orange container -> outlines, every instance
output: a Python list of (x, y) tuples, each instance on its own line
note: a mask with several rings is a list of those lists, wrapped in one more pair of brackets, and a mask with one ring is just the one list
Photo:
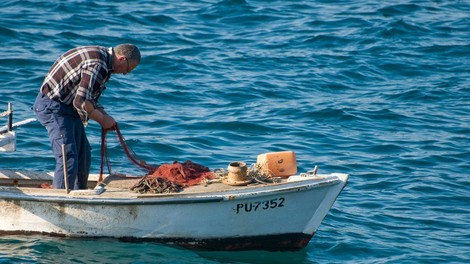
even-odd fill
[(257, 160), (258, 167), (265, 173), (271, 177), (286, 177), (297, 174), (297, 170), (296, 157), (295, 152), (291, 151), (283, 151), (281, 152), (274, 152), (266, 153), (258, 155)]

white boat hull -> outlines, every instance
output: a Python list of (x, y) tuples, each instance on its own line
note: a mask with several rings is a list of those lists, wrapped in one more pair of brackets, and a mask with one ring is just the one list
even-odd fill
[(349, 175), (341, 174), (330, 174), (319, 177), (311, 177), (281, 184), (242, 187), (221, 191), (173, 194), (169, 195), (144, 195), (129, 197), (118, 197), (109, 190), (97, 195), (64, 194), (58, 194), (58, 190), (43, 190), (39, 193), (32, 188), (0, 187), (0, 234), (44, 234), (71, 237), (107, 237), (135, 241), (154, 241), (174, 244), (195, 249), (226, 250), (249, 250), (253, 249), (276, 250), (297, 250), (306, 246), (328, 212), (347, 181)]

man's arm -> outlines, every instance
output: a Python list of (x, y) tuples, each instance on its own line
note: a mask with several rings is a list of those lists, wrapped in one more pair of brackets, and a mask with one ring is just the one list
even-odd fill
[(93, 120), (99, 123), (104, 129), (109, 130), (116, 126), (116, 120), (115, 122), (114, 118), (107, 114), (105, 110), (102, 108), (95, 108), (93, 104), (89, 101), (85, 101), (85, 103), (84, 107), (87, 112), (89, 117)]

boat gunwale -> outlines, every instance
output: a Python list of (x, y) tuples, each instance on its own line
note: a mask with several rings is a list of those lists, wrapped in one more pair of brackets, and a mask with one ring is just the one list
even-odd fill
[(100, 205), (146, 205), (179, 204), (206, 203), (246, 199), (252, 197), (261, 197), (270, 195), (274, 193), (278, 194), (287, 193), (294, 191), (300, 191), (332, 185), (342, 182), (346, 183), (336, 175), (329, 175), (327, 178), (319, 179), (314, 178), (280, 184), (265, 186), (258, 186), (254, 187), (204, 193), (203, 192), (182, 194), (143, 194), (125, 198), (101, 197), (98, 195), (76, 196), (63, 194), (58, 196), (47, 195), (29, 194), (19, 191), (23, 188), (25, 189), (28, 187), (0, 187), (0, 199), (7, 200), (26, 201), (56, 203)]

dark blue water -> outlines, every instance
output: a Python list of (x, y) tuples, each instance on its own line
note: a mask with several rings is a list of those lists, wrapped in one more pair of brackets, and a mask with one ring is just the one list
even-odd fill
[[(148, 243), (127, 243), (111, 240), (68, 240), (51, 238), (13, 236), (0, 238), (0, 263), (55, 263), (66, 258), (72, 263), (404, 263), (468, 263), (470, 259), (470, 7), (469, 1), (347, 1), (270, 1), (266, 0), (184, 1), (7, 1), (0, 2), (0, 104), (2, 111), (12, 101), (15, 121), (34, 117), (30, 108), (46, 72), (60, 54), (73, 47), (83, 45), (114, 46), (121, 43), (134, 43), (140, 47), (143, 57), (140, 66), (130, 74), (113, 76), (102, 98), (102, 104), (117, 121), (128, 143), (140, 157), (150, 163), (192, 160), (212, 168), (226, 168), (228, 162), (242, 160), (252, 164), (260, 153), (285, 150), (295, 150), (300, 172), (319, 166), (319, 173), (339, 172), (350, 174), (350, 181), (305, 250), (298, 252), (197, 252)], [(45, 129), (36, 122), (17, 128), (18, 139), (17, 152), (0, 154), (0, 169), (13, 168), (52, 170), (54, 163)], [(109, 142), (113, 171), (128, 173), (133, 170), (117, 143)], [(86, 129), (93, 148), (93, 172), (99, 171), (100, 128), (95, 122)]]

